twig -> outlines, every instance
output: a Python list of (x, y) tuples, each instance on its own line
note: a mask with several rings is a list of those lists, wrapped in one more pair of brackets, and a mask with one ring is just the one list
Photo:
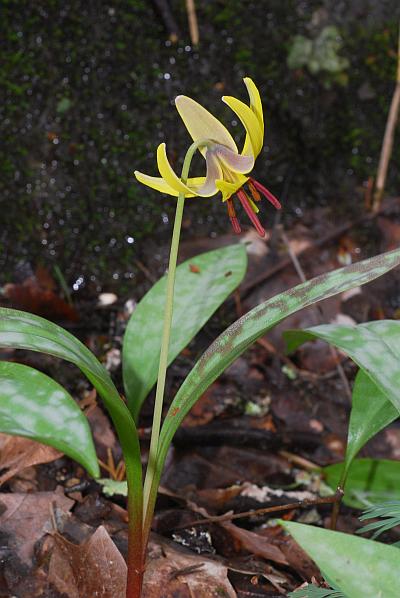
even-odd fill
[[(367, 213), (352, 221), (345, 222), (323, 237), (313, 242), (314, 243), (294, 253), (297, 258), (306, 254), (333, 241), (349, 230), (360, 224), (373, 220), (376, 216), (389, 210), (399, 204), (399, 198), (393, 198), (389, 201), (385, 201), (385, 205), (380, 206), (376, 212), (372, 213)], [(250, 293), (253, 289), (284, 269), (292, 263), (290, 256), (287, 256), (278, 261), (270, 268), (240, 287), (241, 295), (242, 299)]]
[(281, 505), (249, 510), (249, 511), (237, 513), (229, 513), (219, 516), (212, 516), (202, 519), (189, 522), (174, 528), (175, 529), (183, 529), (195, 526), (202, 525), (209, 523), (222, 523), (222, 522), (235, 520), (241, 518), (247, 518), (283, 511), (291, 510), (324, 504), (329, 504), (336, 503), (341, 500), (343, 493), (338, 490), (334, 495), (312, 499), (305, 499), (302, 501)]
[[(302, 283), (306, 282), (306, 278), (305, 274), (297, 257), (293, 251), (290, 245), (289, 241), (282, 227), (281, 229), (281, 237), (286, 247), (293, 264), (300, 279)], [(351, 389), (345, 373), (342, 366), (339, 362), (338, 352), (336, 348), (330, 345), (329, 348), (331, 354), (334, 358), (336, 362), (336, 367), (340, 378), (341, 378), (348, 400), (351, 401)], [(317, 320), (324, 316), (322, 308), (318, 305), (313, 305), (314, 313), (318, 313)]]
[(193, 0), (186, 0), (186, 5), (191, 41), (194, 46), (197, 46), (199, 43), (199, 32), (196, 12), (195, 1)]
[(400, 22), (399, 24), (398, 52), (397, 55), (397, 65), (396, 84), (390, 107), (385, 130), (377, 173), (376, 186), (374, 195), (373, 210), (374, 212), (379, 209), (382, 201), (386, 180), (389, 163), (391, 157), (393, 146), (395, 130), (398, 118), (400, 106)]
[(157, 279), (143, 263), (138, 259), (137, 260), (136, 258), (135, 263), (138, 267), (145, 275), (148, 280), (153, 284), (155, 283)]
[(170, 41), (173, 43), (177, 42), (180, 36), (179, 33), (179, 29), (174, 17), (171, 11), (169, 4), (166, 0), (153, 0), (153, 2), (156, 6), (163, 22), (168, 32)]

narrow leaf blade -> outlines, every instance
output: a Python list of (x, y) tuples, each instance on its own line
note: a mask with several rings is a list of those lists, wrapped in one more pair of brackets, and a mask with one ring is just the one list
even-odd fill
[(285, 336), (290, 353), (304, 342), (318, 338), (334, 345), (348, 354), (361, 368), (355, 380), (348, 436), (348, 442), (342, 480), (345, 480), (349, 468), (353, 459), (369, 439), (398, 417), (400, 408), (400, 395), (399, 391), (400, 373), (399, 363), (400, 353), (400, 322), (381, 320), (353, 326), (323, 325), (300, 331), (286, 331)]
[(217, 338), (199, 360), (186, 379), (172, 402), (163, 425), (160, 437), (158, 471), (158, 475), (165, 459), (169, 445), (177, 429), (188, 412), (198, 399), (219, 375), (257, 339), (289, 315), (319, 301), (364, 284), (382, 275), (400, 263), (400, 250), (395, 250), (323, 275), (304, 283), (277, 296), (256, 307), (236, 322)]
[(398, 411), (376, 384), (373, 382), (363, 370), (359, 370), (355, 382), (352, 395), (352, 407), (350, 417), (348, 433), (348, 441), (346, 453), (345, 466), (347, 470), (351, 463), (358, 453), (369, 440), (398, 417), (399, 415)]
[[(175, 285), (173, 318), (168, 363), (172, 362), (194, 337), (216, 310), (240, 283), (245, 273), (247, 264), (246, 249), (241, 243), (205, 253), (182, 263), (177, 269)], [(166, 289), (166, 277), (164, 276), (152, 287), (139, 303), (130, 319), (124, 336), (123, 349), (123, 371), (125, 390), (130, 410), (137, 417), (142, 403), (157, 380), (158, 366), (161, 342)]]
[(46, 353), (73, 363), (83, 372), (97, 390), (110, 414), (118, 433), (126, 461), (128, 482), (135, 488), (135, 500), (140, 504), (142, 489), (142, 472), (139, 440), (135, 424), (129, 410), (121, 398), (108, 373), (88, 348), (65, 329), (45, 319), (27, 312), (6, 308), (0, 308), (0, 347), (19, 348)]
[(9, 434), (23, 436), (51, 446), (61, 451), (85, 467), (90, 475), (99, 477), (99, 469), (91, 432), (86, 418), (73, 399), (66, 390), (53, 380), (39, 371), (21, 364), (6, 362), (0, 362), (0, 431)]

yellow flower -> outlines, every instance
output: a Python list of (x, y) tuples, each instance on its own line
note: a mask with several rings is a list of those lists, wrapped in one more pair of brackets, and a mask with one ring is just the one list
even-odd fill
[[(257, 231), (262, 237), (266, 234), (256, 215), (259, 211), (255, 203), (261, 199), (261, 192), (277, 209), (281, 208), (279, 201), (261, 184), (248, 176), (254, 166), (255, 160), (263, 147), (264, 131), (263, 110), (259, 92), (253, 81), (249, 78), (243, 79), (249, 95), (250, 105), (230, 96), (225, 96), (221, 99), (231, 108), (241, 121), (246, 131), (246, 136), (243, 148), (240, 153), (232, 136), (223, 124), (197, 102), (186, 96), (178, 96), (175, 101), (176, 107), (193, 141), (198, 143), (204, 141), (204, 145), (199, 149), (206, 161), (206, 177), (188, 178), (186, 184), (176, 175), (167, 158), (165, 143), (160, 144), (157, 150), (157, 161), (160, 177), (151, 176), (135, 171), (135, 175), (138, 181), (160, 192), (175, 196), (183, 193), (186, 198), (195, 196), (210, 197), (221, 191), (223, 201), (227, 203), (228, 214), (235, 232), (240, 233), (241, 229), (236, 216), (232, 195), (236, 194)], [(253, 200), (243, 188), (246, 183)]]

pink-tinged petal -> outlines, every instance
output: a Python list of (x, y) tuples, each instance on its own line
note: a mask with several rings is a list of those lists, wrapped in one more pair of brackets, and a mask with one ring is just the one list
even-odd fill
[(253, 156), (241, 155), (236, 152), (232, 152), (231, 150), (224, 146), (218, 145), (215, 150), (218, 157), (224, 164), (227, 168), (236, 172), (244, 174), (249, 172), (253, 169), (254, 165), (254, 160)]
[[(175, 99), (175, 105), (189, 133), (194, 141), (208, 140), (226, 146), (237, 153), (238, 151), (235, 141), (224, 125), (207, 110), (197, 102), (187, 96), (181, 95)], [(205, 155), (206, 147), (199, 150)]]
[(197, 195), (205, 197), (209, 197), (216, 194), (218, 190), (216, 186), (216, 180), (222, 178), (222, 170), (220, 165), (218, 161), (216, 153), (212, 150), (208, 150), (205, 156), (207, 171), (205, 180), (203, 185), (197, 189)]
[(260, 183), (251, 177), (249, 180), (260, 193), (277, 209), (281, 209), (281, 205), (278, 199), (267, 189)]

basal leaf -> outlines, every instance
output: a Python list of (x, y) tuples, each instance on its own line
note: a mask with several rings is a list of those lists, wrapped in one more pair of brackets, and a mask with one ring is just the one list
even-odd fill
[[(395, 500), (400, 500), (400, 462), (398, 461), (379, 459), (355, 459), (350, 465), (343, 502), (349, 506), (356, 508), (364, 509), (374, 503), (378, 503)], [(327, 483), (332, 489), (336, 490), (343, 471), (344, 463), (338, 463), (323, 468), (323, 473)]]
[[(173, 435), (188, 412), (198, 399), (222, 372), (254, 342), (271, 328), (291, 314), (321, 300), (366, 283), (382, 275), (400, 263), (400, 250), (395, 250), (332, 272), (328, 273), (306, 282), (275, 297), (256, 307), (236, 322), (217, 338), (199, 360), (182, 385), (171, 404), (161, 431), (157, 468), (158, 480)], [(157, 479), (153, 483), (159, 483)]]
[[(194, 337), (216, 310), (240, 283), (246, 271), (247, 261), (245, 248), (241, 243), (199, 255), (183, 263), (177, 268), (175, 285), (173, 318), (168, 363), (172, 362)], [(130, 319), (124, 336), (123, 349), (123, 371), (125, 391), (130, 409), (136, 419), (143, 401), (157, 380), (159, 358), (163, 326), (163, 317), (165, 305), (166, 275), (152, 287), (139, 303)]]
[(318, 338), (334, 345), (346, 353), (364, 371), (400, 412), (400, 369), (399, 365), (400, 349), (400, 322), (381, 320), (355, 326), (331, 325), (323, 325), (300, 331), (287, 331), (284, 336), (288, 342), (288, 352), (292, 351), (305, 341)]
[(100, 394), (108, 410), (116, 428), (124, 453), (127, 469), (128, 484), (135, 488), (134, 500), (138, 502), (138, 509), (141, 503), (142, 477), (139, 440), (135, 424), (129, 410), (121, 398), (108, 373), (88, 348), (66, 330), (47, 320), (27, 312), (12, 309), (0, 308), (0, 347), (19, 348), (50, 354), (73, 363), (83, 372)]
[(90, 429), (86, 417), (66, 390), (53, 380), (39, 371), (21, 364), (4, 362), (0, 363), (0, 432), (15, 435), (23, 436), (51, 446), (61, 451), (85, 467), (90, 474), (95, 477), (99, 477), (99, 469)]
[(348, 440), (346, 454), (345, 465), (347, 469), (360, 450), (371, 438), (397, 418), (399, 414), (397, 410), (380, 389), (369, 377), (363, 370), (359, 370), (354, 385), (352, 396), (352, 405), (348, 433)]
[(282, 526), (289, 532), (300, 546), (305, 550), (318, 566), (323, 574), (327, 578), (349, 598), (398, 598), (398, 569), (400, 560), (398, 548), (393, 547), (377, 542), (346, 534), (297, 523), (289, 522), (281, 522)]
[(289, 351), (295, 350), (301, 343), (318, 338), (330, 343), (347, 353), (361, 368), (354, 385), (352, 407), (349, 426), (347, 452), (342, 477), (344, 483), (351, 462), (366, 442), (397, 417), (400, 409), (400, 394), (399, 390), (400, 374), (400, 322), (381, 320), (353, 326), (323, 325), (300, 331), (287, 331), (285, 335)]

